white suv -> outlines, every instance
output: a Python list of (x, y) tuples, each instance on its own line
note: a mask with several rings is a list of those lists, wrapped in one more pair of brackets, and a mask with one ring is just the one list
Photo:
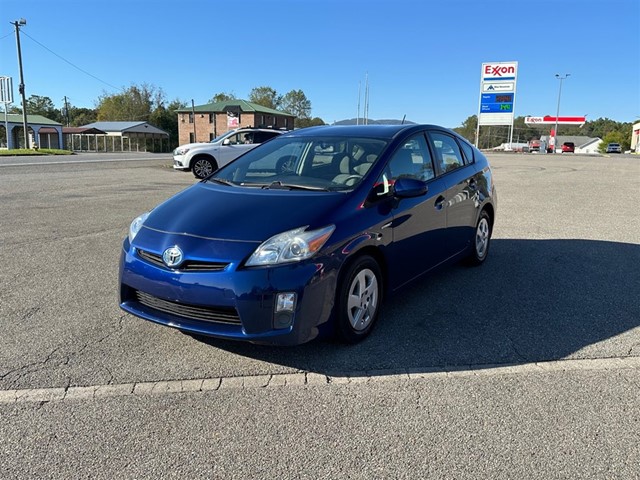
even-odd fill
[(206, 143), (193, 143), (180, 146), (173, 151), (174, 169), (187, 171), (191, 170), (196, 178), (203, 178), (230, 162), (244, 153), (254, 148), (261, 143), (285, 132), (283, 131), (271, 129), (247, 128), (241, 128), (226, 133)]

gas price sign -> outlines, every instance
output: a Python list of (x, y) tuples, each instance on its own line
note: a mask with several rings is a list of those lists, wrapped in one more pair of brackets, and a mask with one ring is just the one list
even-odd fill
[(509, 113), (513, 112), (513, 94), (509, 93), (510, 94), (482, 94), (481, 103), (481, 113)]
[(513, 125), (516, 88), (517, 78), (518, 62), (515, 61), (511, 62), (501, 62), (483, 63), (481, 73), (480, 98), (478, 112), (478, 127), (482, 125)]

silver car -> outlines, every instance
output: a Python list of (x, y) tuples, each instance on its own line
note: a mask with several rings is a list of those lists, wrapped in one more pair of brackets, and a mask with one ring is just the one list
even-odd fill
[(241, 128), (226, 133), (206, 143), (191, 143), (180, 146), (173, 151), (174, 169), (188, 171), (192, 171), (196, 178), (203, 178), (260, 144), (284, 132), (279, 130), (252, 128)]
[(606, 152), (607, 153), (622, 153), (621, 145), (617, 143), (610, 143), (607, 145)]

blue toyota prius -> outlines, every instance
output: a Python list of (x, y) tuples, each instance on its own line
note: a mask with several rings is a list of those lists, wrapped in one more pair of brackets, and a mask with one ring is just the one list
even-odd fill
[(194, 334), (261, 343), (288, 345), (304, 343), (324, 334), (332, 334), (350, 344), (369, 335), (376, 322), (383, 297), (440, 265), (459, 260), (478, 265), (486, 260), (496, 212), (496, 192), (489, 163), (482, 153), (453, 131), (432, 125), (316, 126), (286, 133), (263, 144), (133, 220), (123, 244), (119, 275), (121, 308), (138, 317)]

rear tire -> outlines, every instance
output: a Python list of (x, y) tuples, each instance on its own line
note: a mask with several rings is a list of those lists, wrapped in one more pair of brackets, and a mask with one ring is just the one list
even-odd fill
[(336, 311), (337, 335), (342, 342), (353, 344), (362, 340), (368, 336), (376, 323), (383, 294), (383, 287), (380, 267), (371, 256), (362, 256), (356, 260), (349, 266), (341, 280), (337, 295)]
[(489, 251), (492, 230), (492, 226), (490, 216), (484, 209), (481, 213), (476, 226), (472, 242), (472, 250), (467, 260), (470, 265), (475, 266), (481, 265), (487, 258)]
[(217, 165), (214, 159), (207, 157), (196, 157), (193, 161), (192, 169), (193, 173), (196, 178), (200, 179), (204, 178), (212, 173), (217, 169)]

